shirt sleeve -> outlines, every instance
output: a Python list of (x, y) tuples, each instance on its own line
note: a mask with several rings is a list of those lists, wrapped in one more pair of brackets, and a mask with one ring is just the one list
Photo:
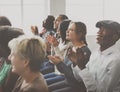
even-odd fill
[(60, 49), (57, 45), (57, 47), (54, 47), (55, 54), (61, 56), (59, 57), (65, 58), (63, 57), (64, 55), (65, 50), (66, 52), (67, 46), (68, 45), (64, 45), (64, 47), (61, 51)]
[(86, 68), (82, 70), (78, 67), (78, 66), (73, 69), (75, 78), (78, 80), (80, 78), (82, 79), (88, 91), (89, 92), (117, 92), (113, 90), (116, 88), (116, 87), (120, 78), (120, 73), (117, 72), (119, 72), (120, 64), (120, 60), (114, 60), (114, 62), (109, 63), (109, 64), (106, 68), (106, 70), (104, 74), (100, 80), (95, 80), (95, 79), (91, 73), (90, 73), (88, 68)]
[(75, 77), (78, 81), (82, 81), (80, 80), (82, 79), (86, 87), (88, 92), (96, 92), (96, 83), (94, 79), (90, 73), (89, 72), (87, 68), (86, 68), (82, 70), (77, 66), (73, 68), (73, 73)]

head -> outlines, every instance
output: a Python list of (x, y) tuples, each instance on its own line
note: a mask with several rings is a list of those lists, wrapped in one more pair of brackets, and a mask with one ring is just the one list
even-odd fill
[(9, 54), (10, 54), (10, 50), (8, 46), (8, 42), (14, 38), (15, 38), (23, 34), (22, 29), (10, 27), (11, 26), (1, 26), (0, 29), (0, 57), (8, 58)]
[(62, 14), (58, 16), (57, 16), (54, 22), (54, 29), (57, 31), (59, 24), (64, 20), (69, 18), (65, 15), (63, 14)]
[(63, 43), (65, 41), (66, 43), (66, 32), (71, 21), (72, 20), (65, 19), (67, 20), (63, 20), (60, 24), (58, 28), (58, 33), (62, 39)]
[(110, 20), (104, 20), (100, 21), (96, 23), (96, 27), (100, 28), (99, 29), (99, 31), (97, 33), (97, 43), (101, 46), (101, 50), (104, 50), (115, 44), (116, 42), (120, 37), (120, 24), (114, 21)]
[(20, 75), (21, 75), (26, 71), (34, 72), (38, 72), (40, 71), (40, 67), (45, 58), (46, 53), (44, 52), (46, 52), (46, 48), (45, 44), (41, 38), (37, 36), (29, 36), (29, 37), (25, 35), (19, 37), (15, 39), (14, 39), (9, 42), (9, 46), (11, 50), (11, 54), (9, 56), (10, 61), (11, 59), (12, 68), (12, 72), (16, 73)]
[(43, 22), (43, 27), (48, 30), (53, 30), (54, 28), (53, 27), (55, 18), (53, 17), (55, 16), (49, 15), (47, 17)]
[(68, 28), (66, 35), (66, 39), (71, 40), (69, 41), (76, 42), (74, 41), (78, 42), (82, 42), (81, 41), (85, 43), (87, 45), (86, 39), (86, 35), (87, 31), (86, 26), (84, 23), (80, 22), (71, 22), (71, 23)]
[(12, 26), (11, 22), (10, 21), (7, 17), (3, 16), (0, 16), (0, 26)]

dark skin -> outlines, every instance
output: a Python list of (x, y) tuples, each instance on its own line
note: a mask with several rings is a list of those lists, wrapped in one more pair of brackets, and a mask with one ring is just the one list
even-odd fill
[(103, 27), (101, 27), (97, 33), (97, 39), (96, 37), (97, 41), (97, 42), (100, 46), (100, 50), (103, 51), (116, 43), (116, 42), (119, 38), (119, 36), (117, 32), (109, 29), (107, 29)]

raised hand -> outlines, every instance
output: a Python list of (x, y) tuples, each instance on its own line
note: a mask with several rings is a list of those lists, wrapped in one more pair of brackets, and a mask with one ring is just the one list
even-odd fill
[(31, 32), (36, 35), (38, 35), (38, 27), (36, 26), (31, 26)]
[(78, 65), (80, 69), (84, 69), (86, 64), (86, 58), (85, 54), (82, 49), (83, 48), (78, 48), (75, 53), (75, 50), (74, 52), (72, 48), (69, 48), (68, 53), (68, 58), (72, 61), (74, 65)]
[(56, 47), (60, 44), (59, 43), (55, 37), (50, 35), (48, 35), (47, 37), (47, 41), (53, 46)]

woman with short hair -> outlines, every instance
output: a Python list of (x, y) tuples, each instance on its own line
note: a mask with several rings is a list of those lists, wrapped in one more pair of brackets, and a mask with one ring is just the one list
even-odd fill
[(9, 42), (9, 46), (11, 50), (11, 54), (9, 56), (10, 61), (11, 59), (12, 68), (12, 72), (16, 73), (16, 74), (20, 75), (19, 79), (18, 79), (14, 88), (12, 92), (48, 92), (48, 88), (46, 83), (42, 75), (39, 71), (41, 65), (45, 58), (45, 55), (46, 47), (44, 43), (40, 37), (36, 36), (30, 36), (28, 37), (24, 35), (25, 36), (22, 36), (18, 38), (14, 39)]

